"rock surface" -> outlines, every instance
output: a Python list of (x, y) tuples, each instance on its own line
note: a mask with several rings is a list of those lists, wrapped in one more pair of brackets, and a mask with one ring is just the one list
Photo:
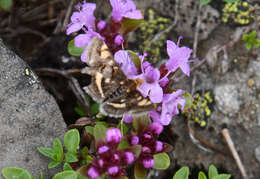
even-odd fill
[(44, 178), (50, 178), (57, 171), (51, 170), (47, 171), (47, 167), (49, 160), (37, 151), (37, 147), (50, 147), (53, 140), (57, 137), (63, 137), (66, 131), (66, 127), (59, 109), (53, 97), (48, 94), (44, 89), (36, 76), (25, 63), (25, 62), (14, 53), (6, 48), (1, 39), (0, 40), (0, 121), (0, 171), (5, 167), (10, 167), (10, 166), (22, 168), (28, 170), (33, 176), (37, 177), (41, 170), (44, 174)]
[(220, 85), (215, 88), (215, 99), (218, 105), (220, 111), (225, 114), (229, 116), (232, 116), (239, 112), (240, 108), (240, 103), (238, 94), (238, 90), (236, 86), (231, 84), (223, 84), (225, 85)]

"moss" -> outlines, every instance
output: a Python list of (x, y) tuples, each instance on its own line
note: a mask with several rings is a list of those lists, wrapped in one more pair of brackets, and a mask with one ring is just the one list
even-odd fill
[(249, 4), (248, 2), (244, 2), (240, 1), (241, 2), (230, 3), (226, 3), (223, 9), (222, 10), (222, 22), (231, 24), (240, 25), (247, 25), (256, 20), (256, 16), (253, 13), (252, 9), (254, 8), (253, 5)]
[(148, 12), (148, 16), (147, 16), (145, 21), (138, 30), (137, 33), (137, 42), (140, 44), (135, 50), (146, 52), (147, 52), (152, 62), (154, 63), (158, 61), (158, 57), (160, 56), (160, 52), (161, 48), (165, 45), (166, 36), (162, 35), (158, 41), (151, 43), (151, 41), (157, 33), (158, 33), (166, 29), (170, 24), (171, 20), (168, 18), (163, 17), (159, 16), (151, 9), (149, 9)]
[(198, 124), (199, 124), (200, 127), (206, 127), (207, 124), (207, 120), (210, 116), (212, 112), (212, 109), (211, 109), (213, 102), (212, 94), (211, 91), (207, 91), (207, 92), (202, 94), (200, 93), (196, 93), (193, 98), (191, 107), (182, 113), (191, 120)]

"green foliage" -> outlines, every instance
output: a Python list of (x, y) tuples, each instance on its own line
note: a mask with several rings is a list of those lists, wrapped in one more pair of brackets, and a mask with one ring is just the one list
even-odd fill
[(189, 173), (189, 168), (187, 167), (183, 167), (177, 171), (173, 177), (173, 179), (188, 179)]
[[(229, 174), (218, 174), (218, 172), (215, 166), (214, 165), (210, 165), (208, 173), (208, 179), (228, 179), (232, 176)], [(189, 173), (189, 168), (187, 167), (183, 167), (177, 171), (174, 176), (173, 179), (188, 179)], [(201, 171), (200, 171), (198, 175), (198, 179), (207, 179), (207, 177), (205, 173)]]
[(143, 167), (144, 166), (139, 163), (136, 163), (134, 169), (134, 173), (135, 179), (145, 179), (147, 175), (147, 170)]
[(13, 1), (11, 0), (0, 0), (0, 8), (2, 8), (4, 10), (8, 10), (12, 7)]
[(80, 142), (80, 137), (79, 133), (77, 129), (72, 129), (70, 130), (65, 134), (64, 139), (64, 144), (66, 148), (69, 152), (76, 153), (78, 147)]
[(161, 153), (153, 155), (154, 160), (154, 164), (153, 168), (156, 169), (164, 170), (168, 168), (170, 165), (170, 159), (167, 153)]
[(53, 178), (54, 179), (77, 179), (78, 178), (78, 174), (74, 171), (70, 171), (72, 170), (68, 171), (64, 171), (56, 174)]
[(75, 46), (74, 40), (71, 40), (68, 44), (68, 48), (67, 49), (69, 54), (73, 56), (81, 56), (82, 52), (83, 52), (85, 47), (80, 47), (80, 48)]
[(99, 112), (99, 104), (97, 103), (95, 103), (91, 105), (90, 110), (91, 115), (94, 116), (98, 114)]
[(218, 175), (218, 173), (217, 169), (214, 165), (210, 165), (209, 169), (208, 174), (209, 179), (214, 179), (212, 178)]
[(65, 147), (67, 150), (67, 151), (64, 155), (63, 147), (61, 142), (57, 137), (53, 142), (53, 148), (39, 147), (38, 150), (41, 154), (51, 159), (53, 160), (48, 164), (48, 168), (53, 168), (57, 166), (63, 162), (65, 160), (66, 163), (65, 162), (64, 167), (67, 162), (68, 163), (77, 162), (78, 160), (78, 154), (77, 149), (79, 146), (80, 141), (80, 137), (79, 133), (77, 129), (71, 129), (65, 134), (64, 139), (64, 143)]
[(224, 2), (229, 3), (233, 3), (241, 1), (239, 0), (224, 0)]
[(2, 170), (1, 172), (5, 179), (32, 179), (32, 177), (30, 173), (26, 170), (18, 168), (12, 167), (8, 167), (3, 169)]
[(135, 19), (123, 18), (122, 25), (120, 29), (120, 33), (123, 34), (127, 34), (128, 32), (135, 31), (144, 21), (144, 19)]
[(105, 142), (106, 138), (106, 135), (107, 127), (103, 125), (99, 124), (96, 124), (94, 128), (94, 132), (92, 133), (94, 133), (95, 141), (99, 140), (100, 139), (104, 140)]
[(257, 33), (255, 29), (253, 32), (252, 30), (252, 32), (248, 34), (244, 34), (242, 38), (243, 42), (244, 40), (245, 46), (249, 51), (251, 48), (258, 48), (260, 45), (260, 39), (258, 38), (257, 37)]
[(251, 23), (256, 20), (257, 20), (257, 17), (252, 10), (255, 7), (249, 3), (244, 1), (232, 0), (224, 0), (227, 2), (234, 2), (232, 3), (226, 3), (223, 9), (222, 10), (222, 22), (233, 25), (247, 25)]
[(212, 0), (200, 0), (200, 4), (205, 5), (209, 4), (211, 1)]
[(137, 48), (133, 50), (147, 52), (149, 56), (149, 58), (153, 63), (157, 62), (161, 54), (161, 49), (165, 46), (166, 36), (167, 35), (161, 35), (159, 39), (157, 41), (151, 42), (153, 38), (154, 38), (156, 34), (166, 29), (170, 26), (171, 22), (171, 19), (160, 16), (156, 14), (155, 13), (152, 9), (148, 9), (148, 14), (145, 20), (137, 31), (137, 37), (136, 42), (138, 42), (138, 46), (136, 46)]
[(207, 179), (207, 177), (205, 173), (201, 171), (199, 173), (198, 179)]
[(184, 95), (185, 99), (187, 100), (185, 105), (185, 109), (182, 113), (190, 119), (198, 124), (202, 127), (205, 127), (207, 123), (206, 122), (209, 117), (210, 117), (212, 108), (211, 110), (213, 99), (211, 91), (206, 91), (206, 92), (202, 94), (198, 93), (195, 94), (193, 98), (192, 98), (190, 94), (186, 93)]

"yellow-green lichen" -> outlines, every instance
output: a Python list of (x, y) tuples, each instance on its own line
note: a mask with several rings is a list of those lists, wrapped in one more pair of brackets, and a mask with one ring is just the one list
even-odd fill
[(211, 106), (213, 102), (212, 93), (209, 91), (207, 91), (207, 92), (201, 95), (202, 94), (198, 93), (195, 94), (190, 108), (183, 112), (183, 114), (191, 120), (198, 124), (202, 127), (205, 127), (207, 123), (207, 120), (210, 116), (212, 112), (211, 108), (210, 110), (210, 104)]
[(247, 2), (245, 2), (239, 1), (241, 2), (230, 3), (226, 3), (223, 9), (222, 10), (222, 22), (231, 24), (242, 25), (247, 25), (257, 19), (253, 12), (255, 11), (251, 10), (255, 7)]
[(161, 48), (165, 45), (165, 41), (166, 39), (165, 35), (161, 35), (159, 40), (152, 43), (151, 42), (155, 35), (160, 32), (164, 30), (170, 25), (171, 21), (170, 19), (166, 18), (156, 15), (154, 11), (150, 8), (148, 11), (148, 16), (147, 16), (145, 21), (141, 26), (137, 32), (137, 41), (139, 45), (136, 50), (141, 51), (149, 53), (147, 54), (152, 58), (150, 58), (152, 62), (157, 62), (159, 55), (160, 57), (160, 52)]

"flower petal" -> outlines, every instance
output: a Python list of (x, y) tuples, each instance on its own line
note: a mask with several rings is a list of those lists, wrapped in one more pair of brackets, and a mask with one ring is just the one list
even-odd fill
[(150, 91), (149, 96), (150, 100), (154, 103), (158, 103), (162, 102), (163, 96), (163, 91), (159, 84), (158, 83), (152, 87)]

